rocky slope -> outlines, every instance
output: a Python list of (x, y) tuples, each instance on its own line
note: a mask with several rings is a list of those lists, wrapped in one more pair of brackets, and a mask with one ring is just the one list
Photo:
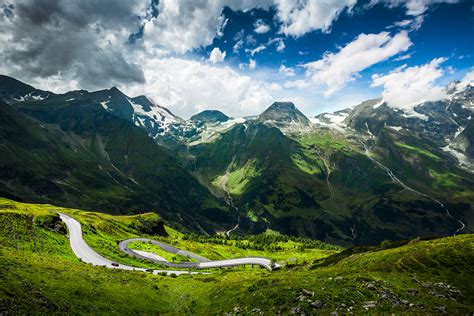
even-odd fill
[[(4, 158), (2, 166), (2, 195), (32, 201), (58, 201), (67, 205), (98, 208), (110, 212), (108, 205), (121, 212), (153, 208), (167, 219), (201, 232), (223, 229), (233, 233), (261, 232), (270, 229), (293, 235), (304, 236), (345, 244), (372, 244), (388, 239), (398, 239), (437, 234), (446, 235), (474, 231), (473, 122), (473, 87), (451, 92), (448, 99), (420, 104), (411, 110), (394, 109), (381, 99), (370, 100), (334, 113), (324, 113), (310, 120), (290, 102), (276, 102), (258, 116), (245, 119), (232, 119), (219, 111), (205, 111), (185, 121), (143, 96), (131, 98), (115, 88), (94, 92), (74, 91), (61, 95), (41, 91), (8, 77), (0, 79), (0, 97), (12, 106), (3, 105), (4, 114), (2, 139)], [(45, 151), (36, 151), (41, 138), (50, 140)], [(56, 136), (42, 136), (41, 132), (28, 132), (27, 125)], [(23, 123), (10, 126), (17, 119)]]

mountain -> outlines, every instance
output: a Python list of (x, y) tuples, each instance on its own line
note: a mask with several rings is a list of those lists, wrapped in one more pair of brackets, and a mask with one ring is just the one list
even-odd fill
[(10, 103), (31, 101), (42, 100), (49, 96), (54, 94), (50, 92), (40, 90), (33, 87), (13, 78), (4, 75), (0, 75), (0, 100)]
[(143, 128), (152, 138), (159, 138), (165, 134), (167, 134), (174, 124), (178, 124), (183, 121), (183, 120), (175, 115), (165, 108), (155, 104), (145, 96), (139, 96), (132, 98), (128, 97), (115, 87), (110, 89), (97, 91), (90, 93), (91, 97), (103, 106), (103, 108), (117, 116), (133, 123), (137, 126)]
[(382, 99), (369, 100), (333, 113), (323, 113), (309, 120), (291, 103), (277, 101), (257, 117), (225, 120), (222, 112), (206, 111), (184, 121), (143, 96), (131, 98), (115, 88), (93, 92), (81, 90), (59, 95), (49, 93), (44, 99), (16, 98), (37, 91), (12, 79), (0, 87), (4, 99), (10, 102), (10, 106), (4, 105), (1, 155), (2, 195), (19, 200), (56, 202), (64, 205), (122, 213), (156, 210), (167, 220), (201, 233), (228, 229), (235, 234), (259, 233), (269, 229), (290, 235), (310, 237), (340, 244), (376, 244), (382, 241), (433, 235), (447, 235), (474, 231), (473, 125), (472, 121), (473, 99), (472, 86), (460, 91), (452, 90), (447, 99), (434, 102), (425, 102), (412, 108), (401, 109), (391, 107)]
[[(286, 233), (342, 243), (370, 244), (389, 239), (397, 239), (419, 235), (440, 234), (447, 235), (462, 231), (473, 231), (474, 179), (471, 169), (465, 168), (443, 147), (446, 143), (438, 142), (443, 134), (448, 138), (456, 136), (460, 147), (468, 151), (466, 143), (472, 130), (461, 125), (470, 121), (470, 112), (466, 100), (454, 95), (451, 100), (419, 105), (413, 115), (391, 108), (381, 99), (372, 100), (334, 113), (321, 114), (306, 128), (287, 131), (286, 124), (277, 125), (273, 122), (295, 122), (293, 104), (273, 104), (255, 120), (236, 125), (212, 142), (189, 147), (191, 170), (213, 190), (231, 198), (240, 215), (239, 230), (260, 231), (268, 228)], [(453, 126), (446, 124), (447, 120), (442, 114), (450, 103), (452, 110), (458, 117)], [(423, 115), (432, 119), (430, 126)]]
[(193, 121), (206, 122), (225, 122), (229, 120), (230, 119), (228, 116), (221, 112), (217, 110), (206, 110), (194, 115), (189, 119)]
[(41, 101), (17, 103), (11, 106), (1, 102), (0, 107), (1, 114), (0, 137), (0, 189), (1, 195), (23, 201), (56, 203), (67, 206), (114, 213), (126, 214), (154, 210), (171, 222), (203, 233), (224, 227), (234, 220), (226, 204), (216, 198), (191, 175), (168, 150), (160, 146), (141, 128), (108, 112), (85, 91), (75, 91), (62, 95), (52, 96)]
[(294, 124), (309, 125), (310, 123), (309, 119), (302, 113), (300, 112), (292, 102), (274, 102), (271, 106), (258, 116), (258, 120), (264, 122), (268, 121), (277, 123), (278, 124)]

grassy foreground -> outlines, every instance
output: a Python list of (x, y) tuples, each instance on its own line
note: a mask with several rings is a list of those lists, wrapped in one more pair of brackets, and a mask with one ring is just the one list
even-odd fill
[[(363, 312), (436, 313), (465, 314), (474, 311), (474, 235), (467, 235), (429, 240), (415, 240), (405, 243), (385, 243), (379, 247), (366, 247), (344, 250), (326, 244), (271, 235), (250, 237), (246, 239), (228, 239), (221, 237), (208, 237), (186, 236), (166, 226), (156, 214), (147, 214), (140, 216), (113, 216), (46, 205), (24, 204), (0, 198), (0, 314), (4, 311), (23, 314), (59, 313), (182, 314), (265, 313), (270, 314), (350, 312), (359, 313)], [(67, 213), (82, 223), (86, 240), (97, 252), (122, 263), (151, 267), (158, 266), (120, 254), (116, 245), (117, 241), (135, 236), (146, 236), (165, 241), (212, 259), (257, 255), (271, 258), (289, 265), (278, 271), (270, 272), (263, 269), (240, 268), (209, 271), (210, 274), (181, 276), (176, 278), (138, 272), (115, 270), (90, 266), (79, 261), (70, 249), (65, 228), (55, 214), (55, 210)], [(147, 244), (137, 244), (137, 248), (147, 249)]]

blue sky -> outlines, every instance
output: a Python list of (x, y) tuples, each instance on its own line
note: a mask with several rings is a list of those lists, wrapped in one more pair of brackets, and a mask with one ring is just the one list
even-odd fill
[(337, 110), (371, 98), (382, 97), (391, 105), (409, 110), (417, 103), (446, 97), (443, 87), (458, 78), (465, 85), (473, 81), (474, 35), (474, 3), (469, 0), (333, 0), (200, 0), (190, 1), (166, 0), (104, 0), (99, 3), (91, 0), (43, 0), (39, 3), (31, 0), (10, 0), (0, 7), (0, 72), (18, 78), (41, 88), (61, 92), (73, 89), (100, 89), (117, 86), (131, 96), (144, 94), (181, 116), (188, 117), (203, 109), (218, 109), (232, 116), (256, 115), (274, 101), (281, 100), (292, 101), (308, 115)]

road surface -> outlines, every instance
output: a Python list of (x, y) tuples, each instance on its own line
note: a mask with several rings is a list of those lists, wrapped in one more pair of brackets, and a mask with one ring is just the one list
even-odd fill
[[(59, 213), (61, 219), (66, 225), (68, 229), (70, 245), (75, 255), (85, 263), (89, 263), (95, 266), (104, 266), (108, 268), (142, 271), (148, 271), (144, 268), (134, 267), (117, 263), (103, 257), (92, 249), (83, 239), (81, 225), (79, 222), (67, 215)], [(188, 274), (191, 272), (185, 271), (157, 270), (152, 270), (153, 274), (163, 273), (180, 275), (181, 274)]]
[[(131, 256), (151, 261), (159, 264), (177, 268), (199, 269), (220, 268), (247, 265), (259, 265), (271, 271), (281, 266), (276, 263), (272, 263), (269, 259), (257, 257), (250, 257), (212, 261), (208, 259), (188, 251), (177, 248), (165, 243), (145, 238), (131, 238), (123, 241), (119, 243), (119, 249)], [(59, 213), (61, 219), (68, 227), (70, 244), (74, 254), (84, 262), (97, 266), (104, 266), (110, 268), (129, 270), (146, 271), (147, 269), (120, 264), (105, 258), (93, 250), (85, 241), (82, 236), (81, 224), (71, 217), (65, 214)], [(150, 242), (158, 246), (165, 251), (175, 254), (198, 260), (198, 262), (190, 262), (174, 263), (166, 261), (165, 259), (153, 253), (139, 250), (132, 250), (127, 246), (132, 242)], [(177, 275), (185, 273), (193, 273), (187, 271), (157, 270), (153, 270), (152, 274), (156, 274), (164, 272), (168, 274), (174, 273)]]
[[(259, 265), (271, 271), (272, 270), (281, 266), (275, 262), (272, 266), (271, 260), (265, 258), (255, 257), (250, 257), (212, 261), (208, 259), (187, 251), (177, 248), (165, 243), (146, 238), (133, 238), (119, 242), (119, 249), (128, 255), (147, 260), (170, 267), (181, 268), (204, 269), (228, 267), (246, 265)], [(144, 251), (131, 249), (127, 246), (132, 242), (148, 242), (157, 245), (163, 250), (175, 254), (198, 260), (200, 262), (190, 262), (174, 263), (156, 258), (156, 254)]]

